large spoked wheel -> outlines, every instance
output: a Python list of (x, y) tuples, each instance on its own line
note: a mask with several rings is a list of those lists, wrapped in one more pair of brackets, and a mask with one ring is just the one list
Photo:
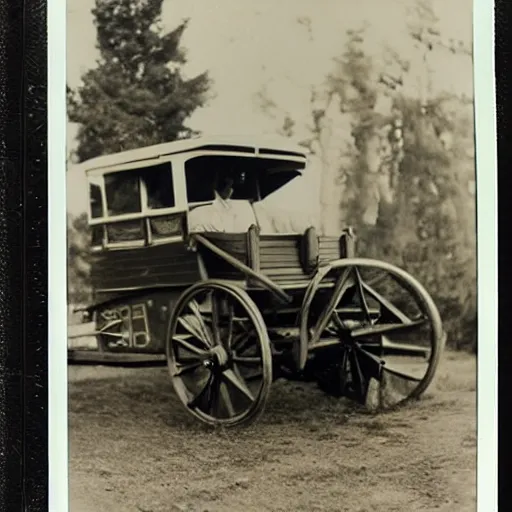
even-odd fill
[(269, 394), (272, 378), (272, 360), (270, 344), (265, 324), (257, 307), (245, 291), (233, 285), (215, 281), (206, 281), (194, 285), (183, 294), (175, 308), (169, 327), (166, 350), (169, 371), (175, 391), (186, 408), (196, 417), (209, 425), (236, 426), (252, 423), (262, 412)]
[(433, 380), (445, 342), (441, 319), (433, 300), (419, 282), (402, 269), (377, 260), (349, 259), (334, 262), (318, 271), (306, 293), (301, 318), (301, 365), (305, 365), (307, 360), (323, 390), (337, 396), (347, 396), (374, 410), (390, 408), (422, 395)]

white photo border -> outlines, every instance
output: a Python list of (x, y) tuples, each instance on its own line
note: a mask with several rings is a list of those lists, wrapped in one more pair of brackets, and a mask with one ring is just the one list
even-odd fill
[[(479, 511), (492, 512), (497, 510), (497, 176), (494, 65), (494, 5), (487, 0), (473, 0), (475, 125), (477, 184), (478, 328), (478, 458), (477, 462), (478, 474), (477, 491)], [(49, 286), (48, 295), (49, 319), (48, 342), (49, 434), (48, 438), (49, 468), (49, 510), (53, 512), (68, 511), (68, 451), (67, 340), (67, 283), (65, 270), (67, 263), (66, 228), (66, 22), (67, 5), (65, 0), (48, 0), (48, 217), (48, 278)]]
[(66, 122), (67, 118), (66, 105), (66, 33), (67, 7), (66, 0), (47, 0), (48, 50), (48, 221), (48, 417), (48, 467), (49, 497), (48, 510), (52, 512), (64, 512), (69, 510), (68, 497), (68, 463), (67, 348), (67, 257), (66, 220)]
[(494, 3), (486, 0), (474, 0), (473, 25), (474, 48), (473, 57), (475, 125), (477, 201), (477, 263), (478, 306), (477, 407), (477, 495), (478, 511), (493, 512), (498, 510), (497, 499), (497, 303), (497, 152), (494, 52)]

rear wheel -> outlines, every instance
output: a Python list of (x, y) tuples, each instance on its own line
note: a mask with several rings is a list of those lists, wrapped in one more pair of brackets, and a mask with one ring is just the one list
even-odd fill
[(175, 391), (189, 412), (205, 423), (212, 425), (234, 426), (251, 423), (259, 417), (266, 403), (272, 381), (272, 359), (269, 339), (263, 319), (257, 307), (245, 291), (233, 285), (215, 281), (205, 281), (197, 284), (188, 289), (179, 300), (171, 318), (166, 345), (166, 352), (169, 371)]
[[(411, 276), (401, 269), (380, 261), (360, 259), (348, 259), (334, 262), (320, 271), (307, 291), (301, 318), (301, 343), (303, 359), (309, 354), (312, 368), (322, 389), (334, 395), (351, 397), (371, 409), (389, 408), (422, 395), (434, 378), (444, 344), (444, 337), (441, 320), (435, 304), (422, 286)], [(326, 287), (322, 285), (334, 281), (333, 287)]]

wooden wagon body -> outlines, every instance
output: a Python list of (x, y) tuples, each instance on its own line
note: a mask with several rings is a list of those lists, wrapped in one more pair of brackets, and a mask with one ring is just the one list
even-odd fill
[[(310, 225), (299, 232), (267, 233), (256, 222), (241, 232), (189, 232), (189, 212), (214, 201), (212, 176), (219, 165), (244, 178), (235, 184), (233, 200), (258, 203), (302, 173), (308, 159), (302, 149), (278, 144), (196, 139), (166, 144), (97, 159), (84, 164), (90, 186), (91, 272), (95, 300), (85, 310), (94, 323), (97, 346), (93, 351), (70, 351), (70, 360), (129, 361), (159, 358), (166, 359), (175, 391), (191, 413), (208, 424), (238, 425), (252, 421), (262, 412), (273, 380), (280, 378), (317, 381), (327, 393), (354, 398), (370, 407), (388, 406), (421, 395), (433, 379), (444, 343), (440, 317), (429, 295), (411, 275), (385, 262), (356, 258), (353, 232), (348, 228), (336, 236), (325, 236)], [(420, 376), (414, 357), (424, 364)], [(403, 355), (406, 363), (396, 366), (395, 360)]]

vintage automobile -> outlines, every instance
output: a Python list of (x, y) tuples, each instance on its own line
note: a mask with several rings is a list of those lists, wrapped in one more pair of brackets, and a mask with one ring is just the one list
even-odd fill
[[(70, 360), (125, 361), (164, 358), (175, 392), (188, 411), (206, 424), (231, 426), (251, 423), (262, 413), (273, 381), (279, 378), (317, 382), (324, 391), (337, 397), (347, 397), (371, 409), (382, 410), (422, 396), (434, 377), (446, 341), (436, 305), (420, 283), (403, 270), (385, 262), (355, 256), (355, 235), (349, 227), (335, 236), (326, 235), (303, 219), (294, 225), (294, 212), (285, 223), (286, 204), (273, 215), (262, 208), (267, 198), (303, 174), (308, 158), (302, 146), (234, 139), (209, 140), (197, 137), (96, 158), (84, 163), (90, 194), (89, 222), (91, 233), (91, 279), (95, 297), (83, 312), (94, 324), (95, 350), (69, 351)], [(231, 196), (219, 199), (218, 172), (227, 176)], [(231, 215), (244, 221), (237, 227), (224, 228)]]

